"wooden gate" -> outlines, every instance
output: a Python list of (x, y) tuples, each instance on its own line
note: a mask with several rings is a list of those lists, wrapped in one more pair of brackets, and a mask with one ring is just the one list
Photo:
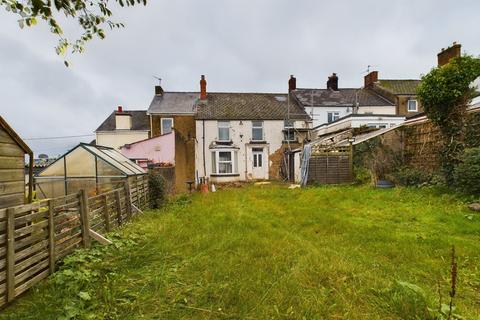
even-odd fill
[(314, 148), (310, 160), (309, 159), (308, 178), (307, 183), (326, 184), (335, 184), (348, 183), (352, 182), (352, 156), (351, 147), (338, 147), (333, 149), (321, 148)]

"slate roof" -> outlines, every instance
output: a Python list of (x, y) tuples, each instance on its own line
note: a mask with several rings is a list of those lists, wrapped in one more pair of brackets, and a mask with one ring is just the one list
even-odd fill
[(359, 106), (392, 106), (392, 103), (371, 90), (363, 89), (346, 88), (344, 89), (340, 89), (336, 91), (329, 89), (296, 89), (293, 93), (300, 103), (305, 107), (309, 106), (320, 107), (327, 107), (331, 106), (336, 107), (352, 107), (357, 99)]
[(148, 110), (148, 114), (166, 114), (170, 115), (179, 114), (189, 114), (193, 115), (195, 112), (195, 105), (199, 97), (199, 93), (191, 92), (165, 92), (161, 95), (155, 95), (152, 101)]
[(196, 119), (215, 120), (283, 120), (287, 119), (287, 115), (290, 114), (290, 119), (297, 120), (309, 120), (310, 118), (303, 108), (293, 99), (291, 99), (290, 108), (288, 112), (288, 94), (264, 93), (207, 93), (207, 103), (200, 102), (197, 109)]
[(416, 95), (417, 89), (421, 82), (421, 80), (390, 80), (380, 79), (377, 83), (379, 86), (391, 92), (396, 95)]
[[(130, 114), (132, 117), (132, 126), (131, 130), (146, 131), (150, 130), (150, 122), (148, 114), (147, 116), (147, 111), (141, 110), (134, 110), (130, 111), (123, 111), (122, 114)], [(116, 115), (118, 111), (113, 111), (109, 116), (96, 130), (96, 132), (109, 131), (114, 131), (116, 128), (115, 114)]]

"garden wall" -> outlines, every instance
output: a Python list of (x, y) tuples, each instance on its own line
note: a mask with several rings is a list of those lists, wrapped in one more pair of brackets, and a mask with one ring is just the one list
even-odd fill
[[(442, 139), (438, 128), (428, 120), (420, 120), (417, 122), (407, 123), (402, 127), (397, 130), (403, 130), (404, 142), (404, 159), (405, 165), (410, 166), (417, 169), (426, 171), (431, 173), (439, 169), (440, 163), (440, 155), (442, 148)], [(480, 108), (476, 108), (467, 113), (467, 117), (466, 121), (467, 125), (466, 130), (465, 143), (467, 148), (476, 147), (480, 146)]]

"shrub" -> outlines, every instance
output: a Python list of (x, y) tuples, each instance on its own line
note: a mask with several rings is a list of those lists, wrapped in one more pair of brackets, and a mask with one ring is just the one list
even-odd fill
[(372, 183), (373, 180), (371, 171), (368, 170), (368, 169), (361, 167), (355, 167), (354, 170), (354, 183), (357, 184), (367, 184)]
[(154, 171), (150, 171), (148, 177), (149, 192), (150, 204), (151, 208), (155, 209), (159, 208), (164, 204), (166, 199), (165, 184), (165, 180), (159, 173)]
[(402, 167), (389, 175), (389, 177), (395, 184), (406, 186), (420, 186), (429, 183), (432, 179), (432, 175), (423, 171), (417, 169), (406, 167)]
[(455, 186), (462, 192), (469, 194), (480, 195), (480, 148), (475, 148), (467, 149), (462, 156), (460, 164), (458, 164), (454, 171)]

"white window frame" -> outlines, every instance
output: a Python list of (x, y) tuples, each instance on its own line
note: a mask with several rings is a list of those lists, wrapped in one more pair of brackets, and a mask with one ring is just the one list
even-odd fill
[[(260, 120), (258, 121), (253, 121), (251, 122), (252, 126), (252, 137), (251, 141), (264, 141), (264, 122)], [(261, 138), (259, 139), (255, 139), (253, 133), (255, 129), (261, 129)], [(254, 123), (261, 123), (261, 126), (255, 126)]]
[[(284, 120), (284, 141), (296, 141), (296, 133), (294, 127), (294, 121), (292, 120)], [(292, 133), (293, 133), (292, 139), (288, 139), (290, 138), (289, 134)]]
[[(218, 141), (231, 141), (230, 132), (230, 121), (217, 121), (217, 125)], [(227, 129), (228, 134), (228, 138), (226, 139), (221, 139), (220, 136), (220, 129)]]
[[(340, 112), (338, 111), (328, 111), (327, 114), (327, 123), (331, 123), (337, 121), (339, 118), (340, 120)], [(332, 114), (332, 121), (329, 122), (329, 114)]]
[[(212, 174), (215, 175), (233, 175), (238, 174), (238, 170), (237, 155), (238, 154), (237, 150), (227, 149), (219, 149), (217, 150), (212, 150)], [(231, 163), (231, 164), (232, 172), (222, 173), (219, 172), (220, 164), (223, 163)], [(222, 152), (226, 152), (230, 153), (231, 156), (230, 161), (220, 161), (220, 153)]]
[[(407, 101), (407, 111), (410, 112), (418, 112), (418, 101), (415, 99), (410, 99), (408, 100)], [(415, 109), (410, 109), (410, 102), (415, 102)]]
[(161, 118), (160, 120), (161, 134), (167, 134), (164, 131), (163, 121), (166, 120), (170, 120), (171, 122), (171, 131), (167, 133), (169, 133), (172, 132), (174, 127), (174, 119), (170, 117), (166, 118)]

